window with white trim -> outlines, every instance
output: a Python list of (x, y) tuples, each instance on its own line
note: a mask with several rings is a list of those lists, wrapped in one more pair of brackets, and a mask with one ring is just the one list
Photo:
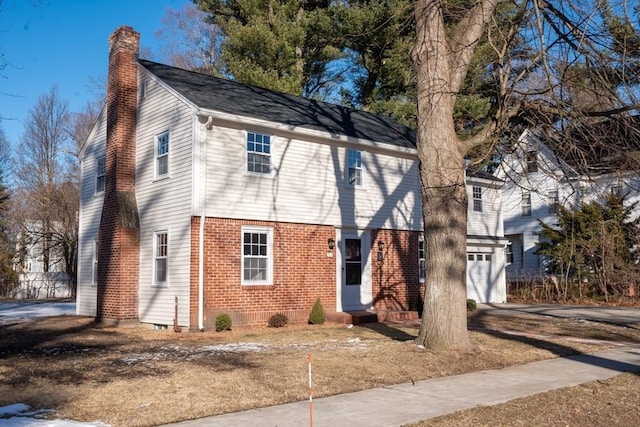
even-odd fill
[(529, 192), (523, 192), (522, 195), (521, 205), (522, 211), (522, 216), (531, 216), (531, 193)]
[(154, 251), (153, 284), (159, 286), (163, 286), (167, 284), (168, 276), (168, 231), (159, 231), (154, 233)]
[(98, 241), (94, 239), (92, 249), (92, 283), (93, 285), (97, 285), (98, 281)]
[(270, 228), (250, 227), (242, 227), (242, 285), (258, 285), (271, 284), (272, 280), (273, 252), (272, 254), (272, 231)]
[(527, 172), (532, 173), (537, 172), (538, 170), (537, 150), (531, 150), (526, 152), (526, 156)]
[(547, 193), (548, 214), (553, 214), (557, 213), (558, 209), (559, 199), (558, 191), (551, 191)]
[(482, 212), (483, 210), (482, 197), (482, 191), (481, 187), (473, 186), (472, 188), (473, 206), (473, 210), (476, 212)]
[(611, 194), (617, 197), (622, 197), (623, 193), (623, 187), (621, 184), (617, 184), (612, 186), (611, 186), (610, 190)]
[(247, 171), (252, 173), (267, 174), (271, 174), (271, 137), (268, 135), (251, 132), (247, 132)]
[(160, 134), (155, 137), (155, 164), (156, 162), (155, 174), (156, 178), (164, 177), (169, 175), (169, 151), (170, 145), (169, 132), (165, 132)]
[(362, 186), (362, 152), (358, 150), (347, 149), (347, 181), (349, 185), (354, 186)]
[(421, 283), (425, 281), (426, 264), (425, 249), (425, 245), (424, 238), (420, 236), (418, 243), (418, 262), (419, 280)]
[(506, 247), (505, 249), (505, 253), (506, 263), (508, 264), (512, 264), (514, 259), (513, 248), (513, 243), (511, 242), (509, 242)]
[(105, 191), (106, 175), (106, 161), (104, 156), (97, 158), (96, 167), (96, 187), (95, 189), (96, 193), (102, 193)]

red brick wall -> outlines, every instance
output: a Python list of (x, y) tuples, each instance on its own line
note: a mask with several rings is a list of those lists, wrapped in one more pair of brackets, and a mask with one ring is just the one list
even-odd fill
[[(375, 308), (382, 310), (416, 310), (422, 306), (422, 300), (424, 292), (419, 280), (418, 243), (420, 232), (389, 230), (382, 229), (372, 231), (372, 284), (374, 303)], [(383, 263), (377, 262), (378, 248), (378, 241), (384, 242)]]
[(129, 27), (119, 27), (110, 38), (109, 66), (107, 96), (107, 112), (106, 177), (104, 202), (98, 238), (98, 264), (97, 319), (130, 320), (138, 318), (139, 231), (134, 189), (136, 125), (137, 105), (137, 61), (139, 34)]
[[(286, 314), (290, 322), (306, 322), (316, 298), (320, 298), (326, 312), (335, 312), (336, 300), (336, 276), (335, 249), (332, 257), (327, 256), (329, 238), (335, 238), (334, 227), (326, 226), (210, 218), (205, 219), (205, 252), (204, 325), (206, 329), (214, 329), (216, 316), (223, 312), (231, 315), (234, 325), (266, 325), (270, 316), (278, 311)], [(273, 285), (241, 285), (242, 245), (242, 226), (253, 226), (272, 227), (273, 245)], [(198, 323), (198, 238), (200, 218), (194, 217), (192, 221), (191, 292), (191, 324), (194, 328)]]

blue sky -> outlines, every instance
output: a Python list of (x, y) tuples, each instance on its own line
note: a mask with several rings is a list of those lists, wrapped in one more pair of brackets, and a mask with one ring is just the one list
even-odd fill
[(14, 145), (18, 143), (28, 111), (35, 105), (39, 96), (48, 93), (55, 83), (58, 87), (60, 97), (68, 102), (70, 112), (79, 111), (92, 96), (90, 89), (92, 79), (106, 79), (108, 56), (108, 37), (118, 26), (129, 25), (141, 34), (140, 47), (152, 51), (151, 59), (160, 60), (156, 31), (162, 28), (162, 19), (168, 7), (177, 10), (192, 2), (184, 0), (0, 0), (0, 50), (8, 64), (4, 70), (0, 70), (0, 115), (7, 138)]

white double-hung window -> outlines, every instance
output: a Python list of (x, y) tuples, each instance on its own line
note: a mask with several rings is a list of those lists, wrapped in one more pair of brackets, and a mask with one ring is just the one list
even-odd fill
[(168, 274), (168, 231), (159, 231), (154, 233), (154, 251), (153, 284), (159, 286), (164, 286), (167, 284)]
[(251, 132), (247, 132), (247, 171), (252, 173), (265, 174), (271, 174), (271, 139), (270, 135)]
[(105, 191), (106, 175), (106, 164), (105, 157), (103, 156), (98, 158), (97, 157), (96, 168), (96, 187), (95, 189), (96, 193), (102, 193)]
[(362, 186), (362, 154), (360, 150), (347, 149), (347, 181), (349, 185), (358, 187)]
[(160, 178), (165, 177), (169, 175), (169, 153), (170, 145), (169, 132), (165, 132), (160, 134), (155, 137), (155, 161), (156, 165), (155, 170), (155, 177)]
[(242, 227), (242, 285), (263, 285), (272, 283), (273, 258), (272, 243), (272, 229), (265, 227)]

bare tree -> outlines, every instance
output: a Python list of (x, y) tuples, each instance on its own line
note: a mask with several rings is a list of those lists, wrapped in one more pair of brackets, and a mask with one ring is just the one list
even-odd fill
[(15, 211), (21, 230), (32, 250), (37, 250), (45, 274), (50, 272), (53, 265), (61, 265), (73, 281), (75, 274), (77, 235), (78, 179), (75, 164), (77, 160), (74, 155), (77, 151), (71, 141), (70, 134), (71, 118), (66, 102), (60, 99), (55, 85), (47, 94), (40, 96), (35, 106), (30, 110), (17, 154), (17, 165), (15, 175), (20, 197), (15, 200)]
[(164, 28), (156, 32), (156, 37), (164, 42), (163, 54), (170, 63), (178, 67), (218, 76), (223, 74), (223, 65), (220, 57), (221, 51), (221, 43), (224, 37), (222, 31), (216, 26), (207, 21), (208, 14), (202, 11), (192, 4), (188, 4), (179, 10), (168, 9), (163, 19)]
[[(630, 112), (637, 112), (638, 54), (639, 40), (633, 24), (636, 3), (614, 4), (606, 0), (565, 2), (481, 0), (451, 4), (434, 0), (418, 0), (415, 4), (416, 42), (411, 55), (417, 76), (418, 110), (418, 146), (427, 256), (424, 314), (417, 343), (428, 347), (467, 350), (471, 348), (466, 326), (466, 266), (467, 198), (465, 190), (465, 158), (479, 146), (486, 155), (506, 132), (519, 124), (567, 132), (556, 138), (557, 149), (576, 153), (587, 162), (591, 160), (594, 147), (598, 145), (619, 154), (632, 147), (626, 139), (605, 140), (604, 133), (587, 132), (594, 124), (630, 122)], [(485, 120), (466, 130), (464, 140), (454, 119), (454, 111), (478, 46), (491, 48), (492, 61), (483, 63), (482, 75), (494, 81), (490, 108)], [(578, 128), (583, 130), (585, 144), (578, 144), (572, 136)]]

